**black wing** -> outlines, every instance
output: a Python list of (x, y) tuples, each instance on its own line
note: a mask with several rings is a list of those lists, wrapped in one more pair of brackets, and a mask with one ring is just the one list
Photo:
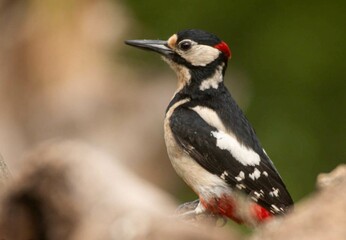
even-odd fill
[[(233, 156), (230, 151), (221, 149), (217, 145), (217, 139), (213, 136), (212, 132), (218, 132), (216, 128), (211, 126), (200, 117), (197, 113), (190, 109), (182, 106), (175, 110), (170, 119), (170, 127), (179, 145), (194, 159), (204, 168), (213, 174), (217, 175), (225, 180), (229, 184), (232, 189), (241, 189), (241, 191), (254, 198), (256, 198), (258, 203), (265, 208), (275, 214), (284, 213), (293, 203), (292, 199), (285, 186), (280, 176), (270, 160), (265, 153), (259, 154), (260, 158), (259, 164), (254, 166), (248, 165), (244, 165)], [(260, 173), (260, 177), (256, 179), (250, 177), (249, 174), (253, 174), (256, 168)], [(244, 172), (245, 178), (239, 181), (239, 176), (240, 171)]]

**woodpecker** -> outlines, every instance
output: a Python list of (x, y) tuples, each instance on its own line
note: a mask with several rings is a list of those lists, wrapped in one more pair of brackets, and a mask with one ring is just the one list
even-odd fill
[(225, 86), (223, 81), (228, 61), (231, 57), (231, 52), (227, 44), (216, 36), (203, 30), (189, 29), (173, 34), (167, 41), (157, 40), (128, 40), (124, 42), (128, 45), (159, 53), (177, 74), (178, 82), (178, 87), (166, 110), (164, 125), (165, 142), (170, 160), (176, 172), (192, 189), (198, 195), (199, 199), (194, 208), (184, 214), (188, 215), (211, 214), (229, 218), (239, 223), (255, 226), (273, 217), (287, 213), (293, 205), (293, 201), (280, 175), (260, 143), (253, 128)]

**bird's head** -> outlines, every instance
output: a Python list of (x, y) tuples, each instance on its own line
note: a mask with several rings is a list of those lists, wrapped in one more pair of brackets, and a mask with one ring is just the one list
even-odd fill
[(184, 30), (172, 35), (167, 41), (159, 40), (129, 40), (125, 41), (126, 44), (146, 50), (154, 51), (162, 55), (165, 59), (177, 73), (180, 78), (186, 83), (194, 75), (202, 80), (209, 77), (214, 74), (215, 71), (219, 70), (223, 75), (226, 68), (228, 60), (231, 56), (231, 52), (227, 44), (213, 34), (202, 30), (191, 29), (189, 30)]

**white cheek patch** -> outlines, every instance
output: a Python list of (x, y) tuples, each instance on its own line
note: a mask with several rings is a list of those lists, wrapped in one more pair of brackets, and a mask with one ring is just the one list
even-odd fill
[[(259, 165), (260, 161), (260, 157), (257, 153), (238, 142), (236, 138), (230, 134), (227, 133), (222, 131), (213, 131), (212, 130), (211, 135), (215, 137), (217, 141), (217, 147), (218, 147), (223, 150), (228, 150), (236, 160), (245, 166), (252, 166)], [(257, 177), (258, 173), (255, 173), (253, 177)]]
[(222, 65), (218, 67), (214, 74), (214, 75), (209, 78), (202, 81), (200, 86), (199, 87), (200, 90), (203, 91), (211, 88), (218, 89), (219, 83), (221, 83), (223, 80), (222, 69), (224, 65), (223, 63)]
[(190, 63), (195, 66), (205, 66), (210, 63), (217, 59), (220, 53), (221, 52), (217, 49), (213, 47), (205, 45), (194, 45), (191, 49), (186, 52), (184, 52), (180, 51), (180, 55), (184, 58)]

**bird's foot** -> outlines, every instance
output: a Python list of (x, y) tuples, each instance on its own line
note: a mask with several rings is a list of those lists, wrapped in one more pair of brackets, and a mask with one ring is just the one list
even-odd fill
[[(227, 223), (227, 218), (221, 215), (212, 213), (206, 210), (202, 207), (201, 208), (199, 199), (196, 200), (191, 202), (187, 202), (178, 206), (178, 207), (175, 212), (176, 216), (180, 219), (188, 221), (201, 222), (203, 222), (211, 224), (215, 226), (222, 227)], [(220, 225), (220, 219), (222, 220)]]
[(187, 202), (180, 205), (178, 207), (175, 212), (178, 216), (190, 215), (192, 211), (193, 212), (196, 214), (195, 208), (196, 209), (198, 207), (199, 203), (199, 199), (197, 199), (191, 202)]

